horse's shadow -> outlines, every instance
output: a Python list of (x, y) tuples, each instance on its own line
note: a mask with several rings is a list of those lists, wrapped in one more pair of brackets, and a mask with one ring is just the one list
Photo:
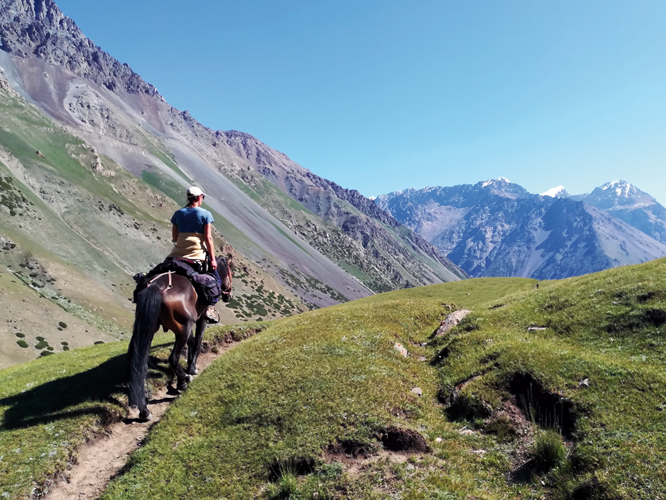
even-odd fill
[[(7, 430), (25, 428), (47, 424), (55, 421), (74, 418), (83, 415), (97, 415), (104, 426), (117, 420), (119, 413), (124, 413), (126, 406), (117, 397), (127, 392), (126, 385), (129, 367), (126, 354), (122, 354), (109, 359), (93, 368), (80, 373), (54, 380), (12, 396), (0, 399), (0, 406), (7, 407), (0, 430)], [(160, 372), (165, 372), (162, 360), (153, 357), (153, 368)], [(84, 402), (93, 404), (82, 408), (76, 408)], [(159, 373), (154, 377), (161, 377)]]

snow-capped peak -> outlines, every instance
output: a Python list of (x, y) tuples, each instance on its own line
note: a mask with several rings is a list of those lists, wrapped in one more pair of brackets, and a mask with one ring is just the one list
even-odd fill
[(637, 188), (631, 184), (623, 180), (618, 179), (611, 182), (604, 184), (599, 188), (604, 191), (614, 190), (616, 195), (619, 197), (626, 197), (634, 195), (638, 192)]
[(562, 185), (552, 188), (541, 194), (541, 196), (546, 196), (556, 198), (566, 198), (570, 196), (569, 194), (564, 187)]
[(496, 184), (497, 183), (509, 184), (512, 182), (507, 179), (508, 178), (502, 177), (497, 178), (499, 179), (494, 179), (488, 180), (482, 183), (481, 187), (485, 187)]

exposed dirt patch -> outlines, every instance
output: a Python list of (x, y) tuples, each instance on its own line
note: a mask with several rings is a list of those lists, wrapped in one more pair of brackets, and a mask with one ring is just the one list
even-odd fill
[(530, 441), (533, 433), (532, 426), (523, 413), (516, 404), (515, 397), (503, 403), (503, 409), (495, 413), (484, 422), (484, 432), (488, 434), (494, 434), (502, 442), (518, 440), (524, 441)]
[(572, 439), (578, 417), (574, 403), (570, 400), (560, 395), (552, 393), (545, 389), (540, 382), (527, 373), (515, 373), (509, 384), (509, 390), (515, 397), (519, 407), (528, 420), (545, 429), (557, 428), (565, 438)]
[(330, 445), (324, 450), (323, 459), (326, 463), (330, 464), (335, 463), (340, 464), (346, 473), (353, 477), (361, 475), (365, 471), (374, 464), (381, 462), (396, 463), (405, 463), (413, 453), (398, 453), (385, 450), (375, 450), (370, 454), (365, 454), (361, 453), (357, 454), (354, 453), (346, 454), (343, 448), (340, 448), (335, 445)]
[(413, 418), (416, 412), (414, 410), (406, 409), (398, 407), (394, 407), (390, 409), (390, 413), (395, 416), (400, 418), (403, 419), (409, 420), (409, 419)]
[(651, 291), (644, 294), (638, 295), (636, 299), (638, 303), (645, 303), (650, 301), (656, 298), (657, 294), (655, 292)]
[(425, 438), (416, 431), (409, 429), (404, 429), (393, 427), (389, 427), (380, 433), (380, 439), (384, 447), (388, 450), (393, 452), (412, 453), (424, 453), (430, 450)]
[(377, 448), (371, 443), (357, 441), (349, 439), (338, 441), (329, 445), (325, 449), (325, 455), (338, 457), (355, 458), (366, 458), (377, 453)]
[(276, 460), (269, 465), (268, 476), (269, 481), (274, 482), (278, 481), (285, 473), (292, 474), (296, 476), (302, 476), (310, 474), (315, 471), (315, 460), (311, 457), (292, 457), (287, 459)]
[[(150, 429), (159, 422), (171, 403), (181, 395), (169, 385), (154, 392), (148, 404), (153, 418), (148, 422), (141, 422), (134, 418), (128, 418), (108, 425), (105, 435), (95, 437), (77, 451), (77, 454), (67, 471), (61, 473), (51, 482), (46, 484), (40, 491), (49, 491), (43, 498), (50, 500), (90, 500), (99, 498), (110, 480), (123, 472), (129, 455), (143, 444)], [(220, 345), (203, 345), (201, 354), (197, 363), (200, 373), (214, 361), (237, 344), (237, 342), (225, 341), (226, 336), (220, 336)], [(253, 329), (252, 334), (257, 332)]]
[(651, 308), (643, 310), (636, 314), (637, 311), (631, 311), (610, 320), (605, 328), (608, 333), (613, 333), (617, 335), (622, 335), (633, 334), (636, 330), (653, 327), (659, 327), (666, 324), (666, 311), (658, 308)]
[(666, 312), (662, 309), (658, 309), (649, 309), (644, 312), (644, 317), (646, 321), (658, 327), (666, 323)]

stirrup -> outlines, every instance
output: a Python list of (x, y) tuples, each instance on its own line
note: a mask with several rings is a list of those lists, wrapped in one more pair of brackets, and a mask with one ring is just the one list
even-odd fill
[(205, 317), (209, 323), (219, 323), (220, 321), (220, 317), (219, 313), (213, 305), (209, 306), (208, 306), (205, 313)]

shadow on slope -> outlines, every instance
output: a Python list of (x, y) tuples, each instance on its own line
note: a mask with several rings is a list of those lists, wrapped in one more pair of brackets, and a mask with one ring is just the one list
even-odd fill
[[(64, 419), (71, 419), (84, 415), (97, 415), (102, 426), (107, 426), (120, 418), (122, 410), (127, 406), (116, 397), (127, 392), (125, 386), (128, 370), (128, 365), (125, 353), (109, 359), (95, 367), (68, 377), (56, 379), (25, 391), (0, 400), (0, 406), (10, 407), (5, 411), (0, 431), (32, 427)], [(155, 358), (151, 356), (151, 368), (166, 373), (166, 368), (155, 363)], [(153, 349), (169, 346), (173, 344), (167, 343), (153, 346)], [(79, 408), (84, 403), (90, 404)]]

